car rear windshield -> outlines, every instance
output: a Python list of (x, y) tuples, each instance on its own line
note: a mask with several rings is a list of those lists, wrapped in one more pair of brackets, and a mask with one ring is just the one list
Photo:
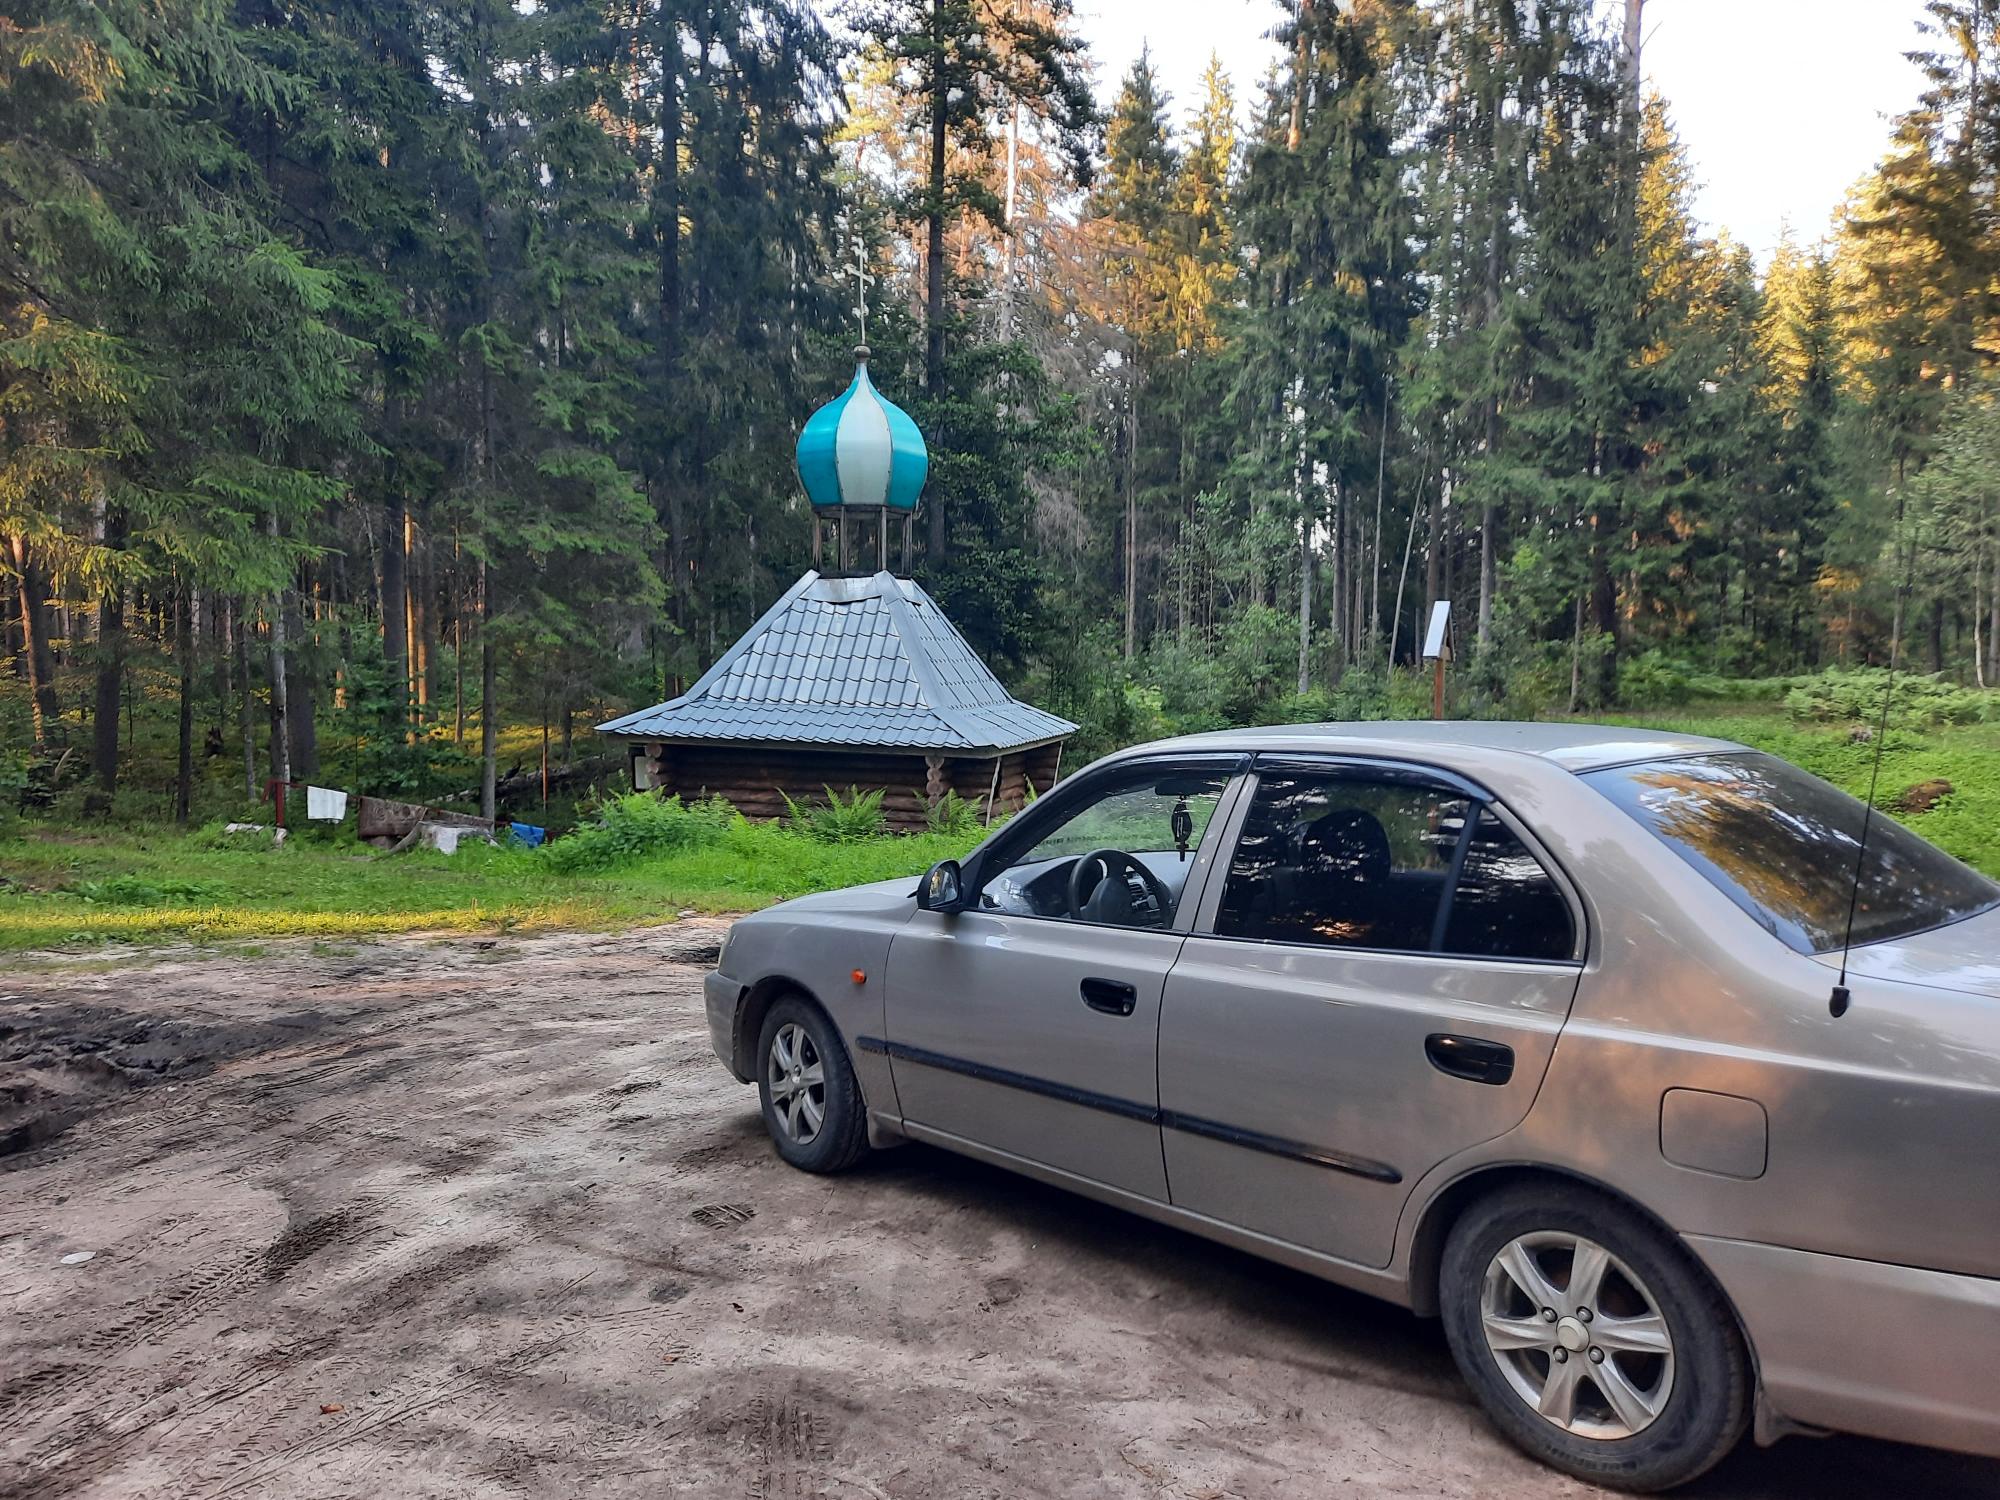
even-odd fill
[[(1587, 772), (1583, 778), (1631, 815), (1763, 926), (1798, 951), (1816, 954), (1841, 947), (1846, 931), (1866, 806), (1828, 783), (1767, 754), (1742, 752), (1654, 761)], [(2000, 904), (2000, 887), (1878, 811), (1871, 821), (1853, 912), (1853, 941), (1863, 945), (1938, 927)]]

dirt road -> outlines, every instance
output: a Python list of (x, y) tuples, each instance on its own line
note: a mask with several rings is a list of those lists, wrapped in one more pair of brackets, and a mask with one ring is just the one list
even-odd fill
[[(777, 1165), (762, 1136), (753, 1093), (730, 1082), (708, 1054), (698, 983), (721, 928), (696, 921), (628, 936), (379, 944), (343, 951), (52, 963), (0, 979), (0, 1135), (18, 1149), (0, 1159), (0, 1495), (11, 1497), (796, 1496), (873, 1497), (1566, 1496), (1590, 1492), (1528, 1464), (1489, 1432), (1457, 1381), (1435, 1325), (1208, 1244), (921, 1147), (882, 1154), (846, 1178), (813, 1179)], [(1743, 1452), (1692, 1493), (1712, 1497), (1995, 1496), (2000, 1464), (1836, 1438)]]

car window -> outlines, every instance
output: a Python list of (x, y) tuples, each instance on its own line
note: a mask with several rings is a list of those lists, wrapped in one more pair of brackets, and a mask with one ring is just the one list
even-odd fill
[(1442, 950), (1449, 954), (1520, 959), (1567, 960), (1575, 953), (1575, 936), (1572, 910), (1549, 873), (1498, 814), (1489, 808), (1482, 810), (1464, 853), (1445, 928)]
[(1261, 776), (1231, 861), (1215, 925), (1219, 935), (1333, 946), (1420, 952), (1432, 950), (1435, 924), (1471, 801), (1461, 793), (1400, 781), (1358, 779), (1350, 776), (1301, 774)]
[(1879, 812), (1871, 819), (1865, 860), (1858, 858), (1866, 806), (1843, 791), (1770, 755), (1742, 752), (1668, 759), (1591, 771), (1583, 777), (1773, 934), (1801, 953), (1827, 952), (1843, 945), (1851, 902), (1854, 942), (1864, 944), (1934, 928), (2000, 904), (2000, 887)]
[(987, 882), (979, 897), (981, 908), (1017, 914), (1127, 926), (1169, 926), (1178, 910), (1194, 858), (1230, 777), (1225, 773), (1142, 767), (1104, 778), (1100, 792), (1014, 855)]

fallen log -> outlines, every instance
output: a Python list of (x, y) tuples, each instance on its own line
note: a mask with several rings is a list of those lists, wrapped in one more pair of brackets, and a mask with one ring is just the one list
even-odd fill
[(403, 839), (422, 823), (429, 822), (470, 828), (492, 834), (494, 821), (475, 816), (441, 809), (434, 803), (421, 804), (401, 802), (363, 795), (357, 798), (357, 836), (365, 841), (385, 839), (395, 842)]

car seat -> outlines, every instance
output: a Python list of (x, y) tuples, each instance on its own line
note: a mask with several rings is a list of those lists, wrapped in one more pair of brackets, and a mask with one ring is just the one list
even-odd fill
[(1321, 941), (1359, 941), (1377, 919), (1388, 892), (1393, 869), (1389, 840), (1379, 818), (1362, 808), (1334, 809), (1296, 828), (1292, 837), (1292, 856), (1277, 874), (1272, 925)]

